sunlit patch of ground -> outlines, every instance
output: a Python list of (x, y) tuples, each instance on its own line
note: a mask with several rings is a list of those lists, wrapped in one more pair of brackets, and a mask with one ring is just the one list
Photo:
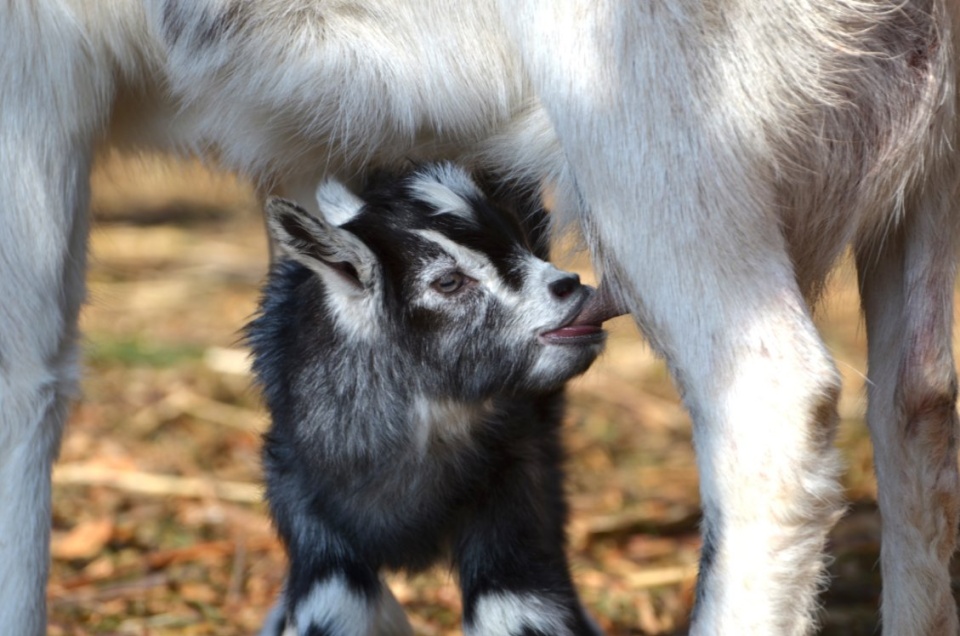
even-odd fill
[[(268, 258), (257, 202), (252, 192), (229, 179), (213, 179), (196, 164), (172, 164), (155, 159), (129, 165), (114, 157), (95, 174), (90, 299), (83, 316), (88, 372), (64, 441), (54, 489), (54, 557), (49, 596), (53, 635), (114, 634), (254, 634), (283, 581), (284, 560), (260, 501), (259, 435), (267, 423), (247, 371), (238, 331), (252, 312)], [(586, 376), (572, 383), (566, 438), (570, 456), (571, 549), (577, 583), (589, 607), (608, 634), (681, 634), (692, 600), (698, 548), (698, 494), (688, 421), (663, 366), (640, 340), (628, 318), (617, 320), (606, 354)], [(823, 332), (845, 378), (838, 443), (847, 456), (846, 488), (855, 506), (833, 535), (834, 581), (826, 599), (826, 634), (874, 634), (878, 590), (878, 532), (870, 451), (862, 421), (865, 358), (853, 276), (845, 269), (837, 277), (821, 315)], [(459, 599), (448, 569), (439, 568), (416, 577), (390, 576), (391, 585), (409, 612), (418, 634), (459, 635)]]

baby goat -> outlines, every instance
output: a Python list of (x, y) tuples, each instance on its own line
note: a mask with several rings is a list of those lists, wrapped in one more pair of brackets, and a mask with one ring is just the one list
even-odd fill
[(542, 259), (544, 245), (533, 246), (520, 221), (488, 201), (467, 174), (448, 164), (424, 166), (403, 177), (381, 183), (359, 199), (338, 183), (328, 182), (317, 191), (321, 219), (285, 200), (273, 199), (267, 205), (268, 227), (287, 257), (272, 270), (257, 317), (248, 328), (255, 369), (273, 419), (264, 450), (268, 504), (291, 559), (283, 609), (276, 610), (264, 634), (409, 634), (410, 626), (380, 576), (381, 569), (419, 570), (448, 555), (455, 565), (462, 588), (465, 626), (467, 635), (560, 636), (598, 633), (578, 602), (565, 555), (562, 453), (559, 437), (564, 382), (588, 369), (604, 345), (602, 296)]

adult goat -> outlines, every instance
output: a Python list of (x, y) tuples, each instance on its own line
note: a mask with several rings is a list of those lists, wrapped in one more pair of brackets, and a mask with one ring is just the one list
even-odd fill
[(773, 5), (752, 0), (462, 0), (9, 0), (0, 17), (0, 342), (0, 623), (10, 634), (42, 634), (49, 523), (49, 476), (76, 373), (76, 319), (83, 296), (88, 176), (95, 145), (106, 138), (134, 147), (196, 150), (304, 204), (326, 174), (348, 180), (367, 169), (418, 159), (452, 158), (496, 175), (523, 193), (546, 179), (556, 184), (557, 216), (580, 223), (606, 276), (633, 311), (650, 342), (666, 358), (693, 416), (704, 512), (704, 545), (693, 634), (806, 634), (813, 630), (825, 535), (841, 509), (834, 435), (839, 377), (809, 315), (834, 260), (852, 243), (857, 257), (870, 350), (869, 422), (873, 438), (883, 521), (884, 627), (889, 634), (944, 634), (958, 631), (946, 564), (954, 550), (958, 515), (956, 384), (950, 341), (958, 214), (950, 211), (957, 186), (957, 0), (787, 0)]

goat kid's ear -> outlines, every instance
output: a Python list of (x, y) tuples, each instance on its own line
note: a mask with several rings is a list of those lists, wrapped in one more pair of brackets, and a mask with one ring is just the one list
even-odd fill
[(372, 288), (376, 274), (376, 258), (366, 245), (351, 233), (315, 216), (291, 201), (271, 196), (266, 203), (267, 227), (272, 237), (286, 254), (319, 274), (329, 283), (349, 293), (361, 293)]

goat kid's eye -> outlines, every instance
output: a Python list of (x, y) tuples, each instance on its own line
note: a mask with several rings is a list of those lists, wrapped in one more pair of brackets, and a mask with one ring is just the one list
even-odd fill
[(432, 286), (441, 293), (446, 294), (451, 294), (461, 289), (468, 279), (464, 274), (458, 271), (454, 271), (446, 274), (435, 280)]

